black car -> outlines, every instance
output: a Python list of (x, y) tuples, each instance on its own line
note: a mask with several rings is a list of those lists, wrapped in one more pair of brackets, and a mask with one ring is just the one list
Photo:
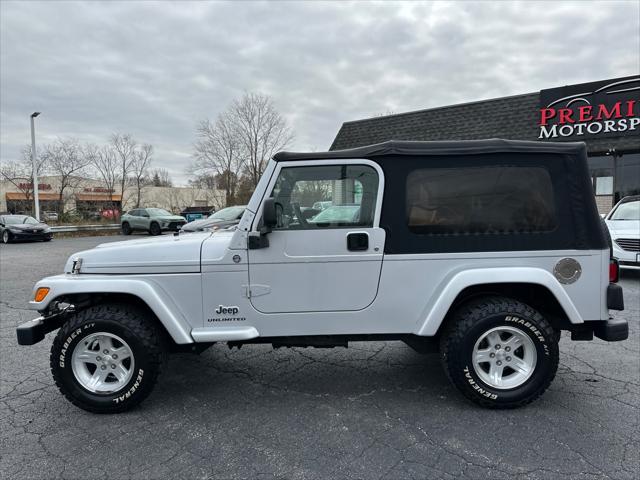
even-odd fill
[(15, 241), (22, 240), (35, 240), (50, 241), (53, 235), (48, 225), (38, 221), (33, 217), (25, 215), (2, 215), (0, 218), (0, 237), (5, 244)]
[(192, 221), (186, 224), (179, 230), (182, 232), (190, 232), (214, 230), (226, 228), (238, 224), (245, 210), (246, 205), (241, 206), (234, 206), (225, 208), (213, 214), (209, 218)]

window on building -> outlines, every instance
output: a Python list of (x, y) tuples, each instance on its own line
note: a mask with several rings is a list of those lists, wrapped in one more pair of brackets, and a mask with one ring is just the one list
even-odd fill
[(595, 183), (595, 195), (613, 195), (613, 176), (601, 176), (594, 179)]
[(554, 230), (556, 223), (555, 206), (552, 182), (548, 170), (538, 167), (494, 166), (496, 167), (433, 168), (414, 170), (407, 178), (407, 220), (410, 231), (421, 234), (491, 234), (513, 232), (540, 232)]
[(640, 195), (640, 153), (625, 153), (617, 160), (616, 179), (616, 192), (618, 199), (631, 195)]
[(271, 195), (275, 200), (278, 219), (277, 230), (371, 227), (373, 223), (378, 186), (378, 174), (372, 167), (361, 165), (329, 165), (325, 166), (288, 167), (281, 170)]

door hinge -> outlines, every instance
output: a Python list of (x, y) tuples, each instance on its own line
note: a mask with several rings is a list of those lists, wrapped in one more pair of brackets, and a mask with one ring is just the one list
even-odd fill
[(271, 290), (270, 286), (266, 285), (254, 284), (249, 285), (242, 285), (243, 290), (243, 294), (246, 298), (250, 298), (268, 294)]

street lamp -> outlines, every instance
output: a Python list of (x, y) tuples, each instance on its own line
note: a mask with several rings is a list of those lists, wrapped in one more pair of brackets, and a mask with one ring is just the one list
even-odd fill
[(41, 112), (33, 112), (30, 117), (32, 150), (31, 151), (32, 161), (33, 189), (34, 195), (35, 217), (38, 222), (40, 221), (39, 202), (38, 181), (38, 177), (36, 157), (35, 130), (34, 132), (34, 119), (39, 116)]

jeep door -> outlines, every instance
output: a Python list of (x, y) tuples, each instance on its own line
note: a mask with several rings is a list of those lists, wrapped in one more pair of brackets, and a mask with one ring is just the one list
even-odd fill
[[(378, 226), (382, 199), (383, 175), (379, 165), (367, 160), (331, 161), (279, 162), (264, 198), (274, 198), (278, 220), (277, 226), (265, 236), (270, 244), (263, 248), (249, 250), (250, 299), (254, 308), (264, 313), (347, 311), (361, 310), (370, 305), (376, 297), (384, 250), (385, 232)], [(254, 229), (258, 228), (261, 217), (261, 210), (256, 217)], [(313, 208), (319, 202), (327, 202), (324, 209)]]

